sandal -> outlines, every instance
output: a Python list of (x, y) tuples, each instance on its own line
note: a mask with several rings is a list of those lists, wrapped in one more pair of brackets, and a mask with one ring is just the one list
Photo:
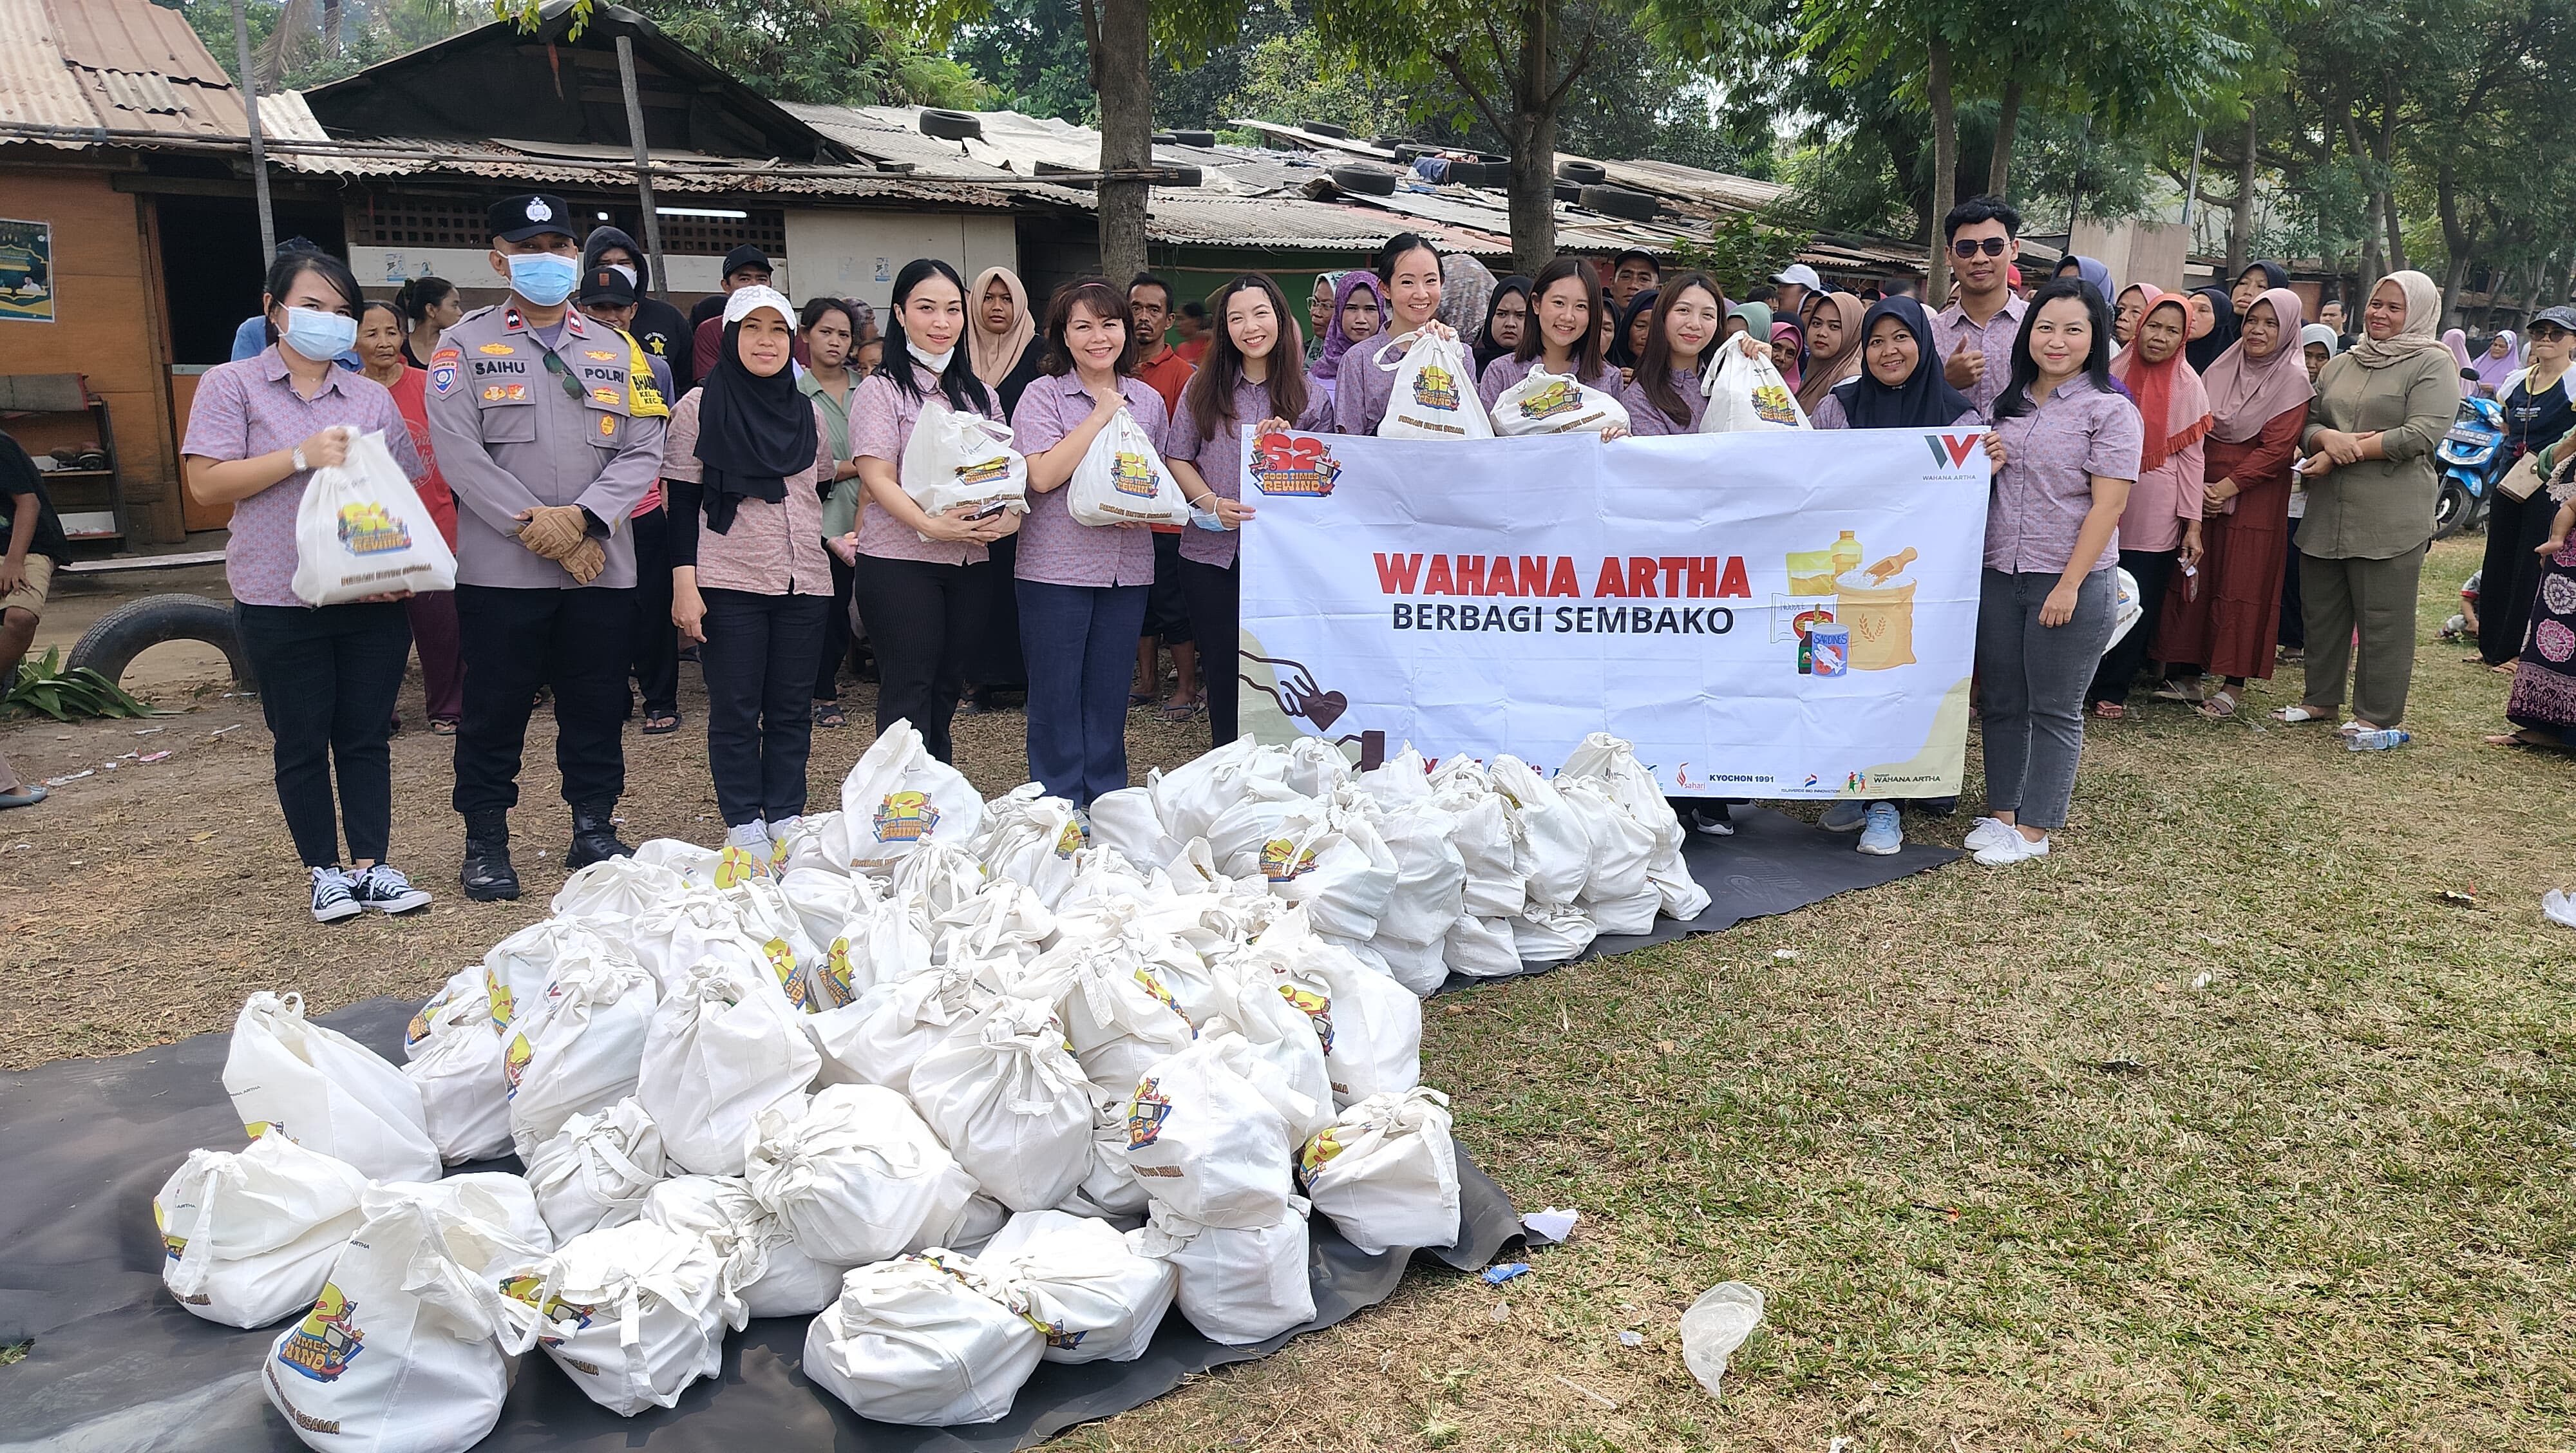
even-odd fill
[(2108, 701), (2099, 701), (2093, 704), (2093, 715), (2100, 720), (2119, 720), (2125, 718), (2126, 708), (2123, 703)]
[(1167, 704), (1160, 708), (1158, 714), (1163, 722), (1176, 724), (1186, 722), (1199, 715), (1202, 708), (1196, 701), (1183, 704)]
[(1149, 705), (1154, 701), (1154, 695), (1150, 692), (1137, 692), (1131, 691), (1128, 696), (1128, 706), (1130, 710)]
[(641, 735), (661, 735), (676, 732), (681, 722), (681, 716), (676, 712), (665, 715), (646, 715), (640, 728)]
[(459, 732), (459, 722), (455, 720), (433, 718), (428, 727), (432, 735), (443, 737), (453, 737)]
[(41, 803), (49, 796), (49, 789), (44, 786), (30, 783), (13, 792), (0, 793), (0, 809), (28, 807)]
[(2336, 712), (2334, 708), (2317, 708), (2304, 704), (2275, 709), (2271, 714), (2274, 719), (2285, 724), (2295, 725), (2332, 719)]
[(2223, 720), (2233, 717), (2238, 707), (2238, 699), (2233, 689), (2223, 688), (2208, 695), (2199, 705), (2198, 709), (2205, 718), (2213, 720)]
[(838, 701), (815, 702), (812, 709), (813, 724), (818, 727), (834, 729), (847, 728), (848, 721)]
[[(2527, 728), (2510, 733), (2488, 735), (2484, 739), (2485, 743), (2492, 746), (2517, 747), (2539, 750), (2564, 752), (2570, 750), (2567, 745), (2531, 734)], [(0, 805), (5, 805), (5, 799), (0, 799)]]

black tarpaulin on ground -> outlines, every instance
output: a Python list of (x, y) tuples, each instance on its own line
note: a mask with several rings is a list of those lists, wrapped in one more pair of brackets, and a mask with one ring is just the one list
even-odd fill
[[(0, 1345), (35, 1340), (25, 1360), (0, 1371), (0, 1453), (283, 1452), (299, 1446), (257, 1386), (264, 1350), (277, 1332), (227, 1329), (181, 1311), (160, 1285), (163, 1249), (151, 1217), (150, 1199), (191, 1148), (240, 1143), (241, 1129), (219, 1082), (229, 1034), (212, 1033), (114, 1058), (66, 1061), (0, 1077)], [(1320, 1215), (1311, 1220), (1310, 1272), (1319, 1315), (1309, 1325), (1252, 1347), (1215, 1345), (1173, 1314), (1142, 1358), (1126, 1364), (1040, 1365), (1003, 1421), (932, 1431), (866, 1422), (798, 1372), (808, 1318), (763, 1319), (728, 1338), (721, 1376), (693, 1386), (673, 1409), (624, 1420), (591, 1403), (540, 1353), (522, 1358), (498, 1428), (480, 1447), (519, 1453), (606, 1453), (642, 1447), (674, 1453), (745, 1453), (828, 1448), (866, 1453), (1002, 1453), (1156, 1399), (1194, 1372), (1263, 1356), (1294, 1336), (1338, 1322), (1394, 1293), (1410, 1257), (1361, 1255)], [(1713, 906), (1692, 923), (1659, 923), (1656, 934), (1597, 940), (1587, 959), (1727, 927), (1949, 862), (1955, 850), (1911, 847), (1895, 858), (1859, 856), (1851, 843), (1774, 812), (1738, 810), (1735, 838), (1693, 838), (1685, 853)], [(1508, 1198), (1461, 1150), (1462, 1236), (1457, 1248), (1416, 1254), (1467, 1272), (1481, 1269), (1523, 1234)], [(399, 1061), (401, 1032), (415, 1006), (380, 997), (319, 1019)], [(1449, 989), (1490, 981), (1452, 978)]]

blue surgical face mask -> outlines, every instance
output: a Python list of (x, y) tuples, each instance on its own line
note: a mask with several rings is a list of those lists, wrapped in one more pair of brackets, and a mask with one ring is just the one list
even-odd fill
[(307, 308), (291, 307), (286, 310), (286, 323), (281, 335), (282, 342), (306, 359), (321, 363), (336, 359), (352, 349), (358, 332), (357, 322), (351, 317)]
[(555, 253), (511, 254), (509, 267), (513, 291), (528, 302), (541, 307), (551, 307), (563, 303), (571, 294), (579, 277), (579, 266), (574, 258)]

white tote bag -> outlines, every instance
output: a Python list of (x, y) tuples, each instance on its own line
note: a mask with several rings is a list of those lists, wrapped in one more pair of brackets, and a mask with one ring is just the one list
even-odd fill
[(666, 1157), (684, 1171), (713, 1175), (739, 1175), (743, 1172), (751, 1123), (761, 1110), (809, 1088), (822, 1062), (798, 1014), (773, 983), (722, 963), (707, 963), (693, 970), (688, 982), (657, 1005), (646, 1034), (634, 1097), (660, 1128)]
[(1121, 1233), (1105, 1222), (1049, 1210), (1017, 1214), (986, 1245), (978, 1261), (1005, 1286), (1007, 1303), (1046, 1335), (1045, 1361), (1067, 1363), (1130, 1361), (1144, 1353), (1174, 1299), (1178, 1280), (1171, 1263), (1137, 1255)]
[(1043, 1001), (1004, 998), (918, 1061), (911, 1078), (910, 1096), (924, 1119), (986, 1193), (1016, 1212), (1051, 1208), (1074, 1193), (1092, 1168), (1092, 1086), (1066, 1045), (1064, 1028)]
[(504, 1070), (504, 1042), (491, 1020), (486, 989), (477, 972), (463, 972), (412, 1021), (419, 1038), (407, 1041), (408, 1061), (401, 1070), (418, 1086), (423, 1100), (426, 1128), (442, 1160), (450, 1164), (494, 1157), (510, 1151), (508, 1083)]
[(631, 1418), (651, 1407), (671, 1408), (694, 1381), (720, 1372), (724, 1332), (748, 1320), (726, 1283), (727, 1262), (704, 1237), (642, 1220), (583, 1233), (503, 1280), (504, 1347), (517, 1354), (539, 1345), (585, 1395), (612, 1412)]
[(1573, 374), (1556, 374), (1535, 366), (1524, 377), (1503, 390), (1496, 399), (1492, 415), (1496, 433), (1508, 437), (1588, 432), (1598, 434), (1612, 428), (1627, 429), (1630, 420), (1625, 406), (1604, 389), (1582, 383)]
[(668, 1169), (660, 1130), (634, 1099), (628, 1097), (598, 1113), (572, 1116), (557, 1133), (525, 1156), (528, 1182), (554, 1244), (602, 1226), (621, 1224), (636, 1219), (649, 1192)]
[(456, 562), (436, 522), (390, 453), (382, 431), (352, 432), (345, 463), (314, 470), (299, 501), (296, 524), (297, 560), (291, 583), (295, 595), (309, 605), (328, 606), (394, 592), (439, 592), (455, 588)]
[(434, 1179), (440, 1172), (440, 1154), (429, 1135), (420, 1088), (397, 1068), (356, 1040), (305, 1019), (301, 995), (262, 991), (251, 994), (237, 1017), (221, 1081), (249, 1135), (255, 1138), (272, 1126), (305, 1148), (346, 1162), (371, 1178)]
[(359, 1201), (368, 1184), (365, 1176), (341, 1161), (307, 1150), (272, 1130), (240, 1152), (194, 1149), (153, 1199), (153, 1215), (164, 1244), (163, 1280), (177, 1302), (197, 1317), (241, 1329), (262, 1326), (310, 1306), (345, 1243), (363, 1221)]
[[(397, 1201), (417, 1200), (440, 1212), (504, 1234), (505, 1240), (495, 1247), (525, 1245), (541, 1251), (553, 1248), (556, 1240), (543, 1218), (532, 1188), (525, 1177), (502, 1172), (451, 1174), (435, 1182), (378, 1181), (367, 1187), (360, 1199), (361, 1216), (370, 1221), (390, 1210)], [(478, 1264), (466, 1268), (479, 1273), (483, 1268)]]
[(1454, 1243), (1460, 1229), (1460, 1191), (1447, 1095), (1418, 1086), (1402, 1094), (1378, 1095), (1353, 1104), (1333, 1126), (1315, 1136), (1301, 1152), (1298, 1177), (1315, 1210), (1329, 1216), (1347, 1240), (1372, 1256), (1393, 1247), (1445, 1247)]
[(964, 844), (975, 836), (983, 819), (983, 800), (961, 773), (931, 755), (914, 725), (901, 720), (886, 727), (844, 779), (841, 795), (844, 830), (851, 856), (847, 866), (881, 873), (912, 852), (930, 843)]
[(944, 1235), (953, 1226), (977, 1187), (906, 1099), (878, 1085), (833, 1085), (804, 1100), (774, 1106), (758, 1115), (745, 1178), (752, 1196), (789, 1227), (801, 1249), (819, 1261), (852, 1267), (883, 1260), (912, 1249), (926, 1227)]
[(1407, 1091), (1419, 1082), (1422, 1027), (1421, 1000), (1412, 989), (1364, 965), (1356, 956), (1312, 933), (1301, 909), (1292, 911), (1265, 931), (1244, 960), (1269, 967), (1281, 995), (1312, 1018), (1323, 1046), (1333, 1102), (1340, 1107), (1374, 1095)]
[(1011, 427), (980, 414), (956, 410), (935, 399), (926, 399), (904, 450), (897, 479), (906, 493), (925, 513), (935, 516), (961, 506), (982, 506), (1001, 501), (1024, 514), (1026, 507), (1027, 466), (1025, 458), (1011, 447)]
[(1139, 422), (1124, 408), (1097, 434), (1066, 486), (1068, 515), (1077, 523), (1088, 526), (1143, 524), (1187, 525), (1190, 513), (1185, 497)]
[(1247, 1071), (1257, 1072), (1238, 1035), (1213, 1033), (1160, 1063), (1135, 1086), (1126, 1109), (1128, 1163), (1151, 1198), (1201, 1223), (1253, 1228), (1274, 1223), (1284, 1214), (1292, 1189), (1290, 1160), (1302, 1138)]
[(846, 1274), (838, 1299), (809, 1324), (801, 1368), (807, 1378), (866, 1418), (904, 1426), (991, 1423), (1007, 1415), (1019, 1390), (1038, 1365), (1046, 1339), (1032, 1323), (1005, 1304), (1002, 1288), (969, 1256), (947, 1254), (864, 1265)]
[(601, 961), (563, 968), (534, 1009), (523, 1005), (504, 1038), (504, 1073), (509, 1085), (511, 1135), (523, 1157), (558, 1131), (572, 1115), (600, 1111), (634, 1093), (645, 1040), (659, 998), (652, 975), (631, 963)]
[(658, 902), (685, 894), (689, 884), (678, 871), (631, 856), (619, 856), (594, 863), (572, 873), (550, 903), (554, 917), (581, 920), (603, 935), (622, 939), (633, 921)]
[(1179, 1276), (1175, 1303), (1192, 1325), (1213, 1341), (1237, 1346), (1260, 1342), (1313, 1320), (1316, 1311), (1309, 1268), (1308, 1201), (1292, 1195), (1282, 1216), (1265, 1227), (1228, 1228), (1203, 1225), (1156, 1203), (1146, 1227), (1129, 1234), (1129, 1244), (1141, 1255), (1171, 1263)]
[(483, 1440), (497, 1423), (509, 1383), (510, 1363), (500, 1344), (504, 1301), (490, 1273), (543, 1254), (486, 1222), (446, 1212), (425, 1200), (401, 1196), (386, 1203), (352, 1235), (307, 1315), (274, 1339), (260, 1369), (262, 1389), (299, 1440), (325, 1453), (463, 1453)]
[(641, 1218), (672, 1230), (704, 1236), (728, 1262), (728, 1289), (740, 1298), (748, 1317), (812, 1316), (836, 1298), (845, 1268), (818, 1261), (801, 1251), (785, 1224), (758, 1204), (742, 1178), (690, 1175), (659, 1182), (645, 1200)]
[(1484, 439), (1496, 434), (1477, 393), (1475, 368), (1463, 342), (1424, 332), (1416, 335), (1412, 344), (1397, 361), (1371, 364), (1394, 374), (1387, 409), (1376, 432), (1378, 437), (1396, 439)]
[(1705, 390), (1708, 403), (1697, 432), (1712, 433), (1812, 428), (1811, 423), (1769, 356), (1748, 358), (1730, 338), (1720, 343), (1721, 363), (1707, 375)]

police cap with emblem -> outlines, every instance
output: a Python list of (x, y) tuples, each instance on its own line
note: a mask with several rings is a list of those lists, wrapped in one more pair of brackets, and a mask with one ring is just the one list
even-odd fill
[(571, 210), (561, 198), (545, 194), (523, 194), (504, 199), (494, 204), (488, 214), (491, 234), (502, 241), (518, 242), (549, 233), (575, 237)]

